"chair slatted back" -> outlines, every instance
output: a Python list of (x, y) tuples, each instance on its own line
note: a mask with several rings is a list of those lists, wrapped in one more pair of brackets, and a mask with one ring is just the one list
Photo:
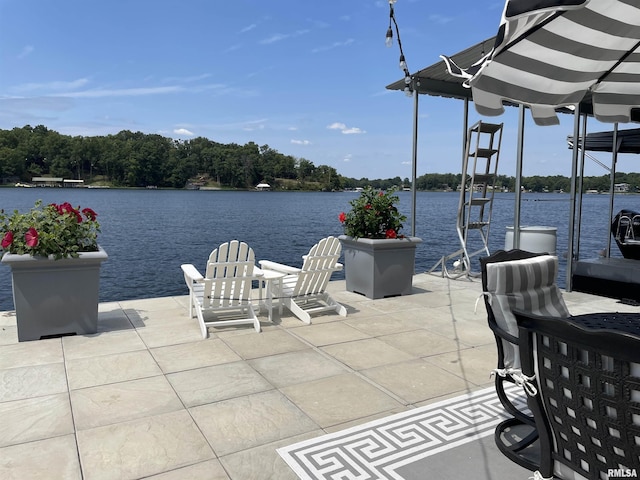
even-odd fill
[(331, 277), (332, 273), (338, 269), (336, 265), (341, 254), (341, 245), (339, 241), (336, 237), (331, 236), (321, 240), (309, 250), (309, 254), (304, 257), (303, 265), (301, 271), (297, 275), (298, 278), (293, 290), (293, 297), (297, 296), (310, 295), (324, 292)]
[[(518, 327), (512, 311), (516, 309), (530, 312), (534, 314), (555, 317), (566, 317), (570, 315), (556, 282), (558, 270), (558, 260), (556, 256), (548, 255), (539, 255), (530, 258), (486, 264), (487, 281), (486, 286), (487, 300), (499, 328), (517, 338), (518, 334)], [(511, 342), (503, 341), (503, 359), (505, 368), (520, 368), (518, 347)]]
[(204, 288), (204, 298), (209, 300), (210, 304), (223, 307), (231, 307), (246, 304), (249, 299), (251, 291), (255, 261), (254, 251), (244, 242), (234, 240), (223, 244), (211, 252), (207, 264)]
[(529, 400), (540, 436), (540, 472), (542, 476), (567, 479), (580, 478), (595, 479), (612, 478), (610, 470), (619, 470), (624, 478), (640, 475), (640, 353), (640, 335), (616, 326), (615, 314), (595, 314), (610, 315), (600, 328), (587, 328), (582, 322), (534, 316), (523, 312), (515, 312), (520, 331), (523, 374), (535, 377), (538, 393)]

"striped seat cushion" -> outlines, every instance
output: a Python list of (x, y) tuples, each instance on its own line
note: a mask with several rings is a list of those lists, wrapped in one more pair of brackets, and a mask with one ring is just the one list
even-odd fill
[[(556, 282), (558, 270), (558, 258), (549, 254), (526, 259), (492, 263), (486, 264), (487, 274), (487, 292), (489, 296), (489, 301), (498, 326), (513, 336), (518, 336), (518, 326), (512, 310), (516, 309), (539, 315), (564, 318), (570, 315)], [(519, 347), (503, 340), (505, 368), (520, 368)]]

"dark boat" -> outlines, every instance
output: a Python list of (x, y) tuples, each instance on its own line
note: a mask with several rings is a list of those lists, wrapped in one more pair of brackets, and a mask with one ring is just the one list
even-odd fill
[(611, 232), (624, 258), (631, 259), (640, 260), (640, 212), (623, 209), (614, 218), (611, 225)]

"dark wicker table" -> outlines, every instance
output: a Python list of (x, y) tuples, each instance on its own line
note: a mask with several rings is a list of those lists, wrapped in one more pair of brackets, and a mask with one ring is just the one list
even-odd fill
[(596, 313), (571, 316), (570, 320), (584, 327), (592, 329), (605, 329), (625, 332), (640, 336), (640, 312), (632, 313), (606, 312), (608, 313)]

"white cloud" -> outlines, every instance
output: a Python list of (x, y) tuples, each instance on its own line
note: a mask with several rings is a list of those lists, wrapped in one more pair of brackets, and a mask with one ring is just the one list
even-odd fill
[(72, 81), (55, 81), (44, 83), (40, 83), (32, 82), (16, 86), (12, 88), (13, 91), (22, 92), (29, 92), (46, 90), (50, 91), (53, 90), (57, 91), (66, 90), (73, 90), (87, 85), (90, 81), (86, 78), (80, 78)]
[(273, 43), (289, 38), (297, 37), (305, 34), (310, 32), (307, 30), (298, 30), (293, 33), (288, 34), (284, 34), (278, 33), (260, 41), (259, 44), (269, 44)]
[(194, 133), (184, 128), (173, 129), (173, 133), (177, 135), (188, 136), (194, 136)]
[(346, 154), (343, 160), (343, 162), (350, 162), (352, 158), (352, 154)]
[(343, 128), (342, 133), (345, 134), (363, 134), (367, 132), (357, 127), (350, 127), (352, 128), (344, 129)]
[(254, 29), (257, 27), (257, 24), (253, 23), (245, 27), (240, 30), (240, 33), (245, 33)]
[(352, 39), (348, 39), (342, 42), (334, 42), (333, 44), (325, 46), (314, 48), (311, 53), (317, 53), (331, 50), (337, 48), (346, 46), (350, 45), (355, 41)]
[(366, 131), (361, 129), (358, 127), (347, 127), (344, 123), (336, 122), (327, 127), (328, 129), (339, 130), (344, 134), (362, 134), (366, 133)]
[(22, 59), (26, 57), (32, 53), (35, 50), (33, 46), (27, 44), (17, 56), (18, 59)]
[(433, 14), (429, 16), (429, 20), (435, 23), (440, 24), (442, 25), (447, 24), (453, 21), (453, 17), (448, 17), (441, 15), (437, 14)]
[(303, 145), (310, 145), (311, 142), (308, 140), (300, 140), (292, 139), (291, 142), (292, 144)]

